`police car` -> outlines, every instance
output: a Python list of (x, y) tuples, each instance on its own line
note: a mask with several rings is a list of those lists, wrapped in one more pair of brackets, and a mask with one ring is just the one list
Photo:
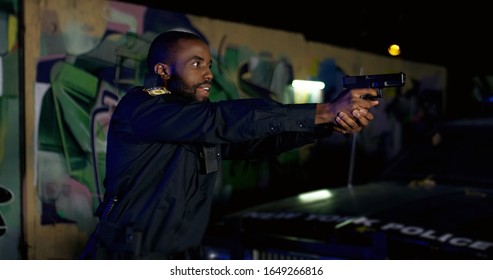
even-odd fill
[(207, 248), (211, 258), (246, 259), (452, 259), (493, 259), (493, 166), (490, 161), (493, 157), (493, 119), (472, 119), (446, 122), (428, 137), (418, 142), (398, 156), (379, 178), (367, 183), (350, 186), (315, 190), (272, 202), (256, 206), (225, 216), (220, 226), (209, 233), (206, 239)]

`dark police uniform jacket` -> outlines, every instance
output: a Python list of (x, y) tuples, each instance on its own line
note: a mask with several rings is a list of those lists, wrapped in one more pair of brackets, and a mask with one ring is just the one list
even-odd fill
[(106, 162), (105, 199), (98, 210), (100, 221), (87, 246), (83, 258), (120, 258), (165, 259), (200, 244), (208, 222), (216, 177), (220, 175), (221, 159), (249, 159), (261, 157), (274, 153), (278, 154), (314, 142), (317, 137), (326, 137), (333, 129), (314, 125), (315, 104), (282, 104), (268, 99), (247, 99), (212, 102), (194, 102), (178, 94), (149, 95), (143, 87), (135, 87), (120, 100), (113, 113), (108, 132)]

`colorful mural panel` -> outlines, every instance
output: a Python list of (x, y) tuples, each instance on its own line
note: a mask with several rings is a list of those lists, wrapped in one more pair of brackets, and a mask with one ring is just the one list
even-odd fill
[(20, 129), (19, 116), (20, 112), (19, 83), (20, 63), (18, 37), (18, 0), (0, 1), (0, 249), (0, 259), (21, 259), (24, 253), (19, 250), (22, 244), (21, 192), (20, 147), (19, 137)]

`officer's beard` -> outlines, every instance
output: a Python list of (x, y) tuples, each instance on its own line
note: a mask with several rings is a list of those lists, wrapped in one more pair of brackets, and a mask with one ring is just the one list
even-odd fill
[(198, 88), (203, 84), (197, 84), (192, 86), (188, 86), (181, 76), (175, 73), (172, 73), (168, 84), (168, 90), (172, 92), (174, 94), (179, 94), (185, 97), (191, 101), (198, 101), (200, 102), (197, 97), (196, 90)]

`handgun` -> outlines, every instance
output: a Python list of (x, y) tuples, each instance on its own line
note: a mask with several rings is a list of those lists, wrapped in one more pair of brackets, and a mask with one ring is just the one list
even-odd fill
[(374, 88), (378, 89), (378, 96), (365, 95), (361, 98), (370, 99), (381, 98), (383, 95), (383, 88), (390, 87), (400, 87), (404, 85), (406, 77), (405, 73), (401, 72), (400, 73), (382, 74), (366, 75), (356, 76), (352, 76), (346, 75), (343, 79), (343, 86), (348, 89), (355, 88)]

